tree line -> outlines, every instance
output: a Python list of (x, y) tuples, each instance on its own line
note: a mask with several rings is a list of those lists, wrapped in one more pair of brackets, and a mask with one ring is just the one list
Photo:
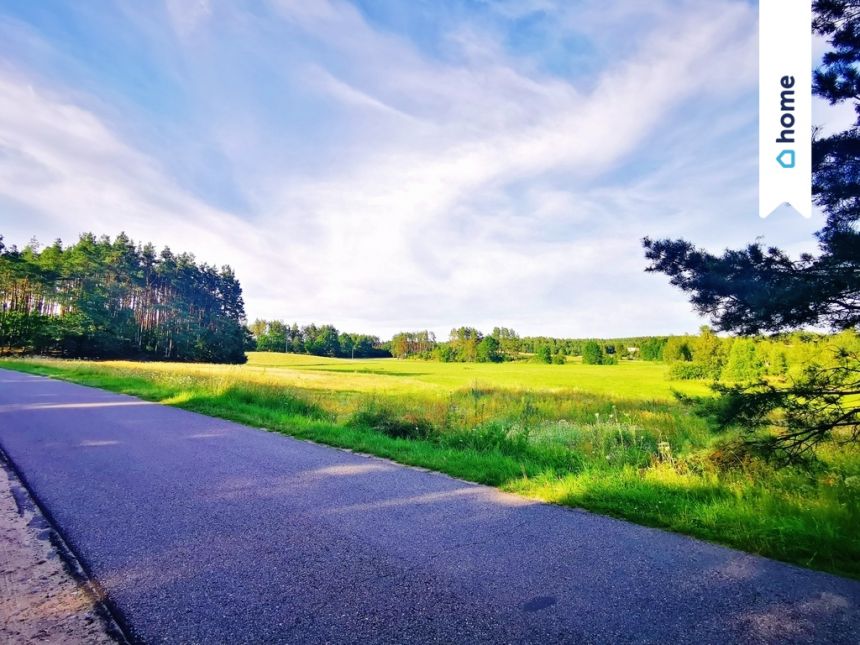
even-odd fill
[(670, 366), (670, 378), (681, 380), (696, 379), (720, 380), (730, 382), (754, 382), (766, 378), (778, 381), (797, 374), (806, 367), (816, 365), (826, 368), (836, 366), (842, 353), (860, 353), (860, 337), (853, 329), (834, 334), (796, 332), (765, 336), (718, 336), (707, 326), (703, 326), (697, 336), (688, 335), (670, 337), (664, 348), (664, 359)]
[(66, 246), (59, 240), (43, 248), (34, 240), (22, 249), (5, 245), (0, 235), (0, 348), (5, 352), (28, 352), (69, 357), (114, 358), (142, 358), (185, 361), (244, 363), (247, 334), (241, 286), (231, 268), (197, 263), (193, 255), (186, 253), (176, 254), (166, 247), (158, 253), (152, 244), (136, 244), (122, 232), (114, 238), (83, 233), (76, 243)]
[(290, 325), (282, 321), (257, 319), (248, 327), (253, 340), (253, 348), (258, 351), (283, 352), (345, 358), (367, 358), (390, 357), (389, 347), (376, 336), (363, 334), (340, 332), (334, 325), (326, 324), (319, 326), (311, 324), (300, 327), (296, 322)]
[(714, 381), (720, 380), (736, 382), (751, 381), (766, 377), (784, 377), (806, 365), (832, 365), (840, 351), (860, 351), (860, 338), (851, 330), (836, 334), (815, 333), (802, 331), (764, 336), (740, 336), (718, 335), (708, 326), (702, 326), (699, 335), (651, 336), (608, 339), (592, 338), (580, 339), (545, 337), (521, 337), (512, 329), (497, 327), (488, 335), (472, 327), (460, 327), (451, 330), (447, 341), (438, 341), (431, 331), (403, 332), (395, 335), (390, 342), (381, 344), (396, 358), (413, 358), (446, 362), (488, 362), (525, 361), (565, 364), (568, 357), (580, 357), (583, 364), (612, 365), (624, 360), (664, 361), (670, 365), (669, 377), (678, 380), (698, 379)]
[[(301, 326), (278, 320), (257, 319), (248, 326), (252, 341), (252, 349), (258, 351), (281, 352), (345, 358), (393, 357), (403, 359), (411, 358), (447, 362), (498, 362), (522, 360), (550, 363), (565, 363), (567, 357), (587, 356), (583, 361), (610, 365), (622, 359), (662, 360), (663, 348), (669, 340), (668, 336), (609, 339), (571, 339), (547, 337), (520, 337), (512, 328), (496, 327), (488, 335), (473, 327), (463, 326), (452, 329), (447, 340), (439, 341), (435, 333), (428, 330), (400, 332), (387, 341), (383, 341), (376, 335), (341, 332), (331, 324), (312, 324)], [(588, 359), (590, 345), (597, 345), (596, 355), (601, 359), (592, 361)]]
[(473, 327), (463, 326), (451, 330), (447, 341), (438, 341), (432, 331), (401, 332), (395, 335), (388, 345), (391, 355), (397, 358), (417, 358), (447, 362), (500, 362), (518, 360), (532, 360), (536, 362), (564, 364), (567, 357), (583, 356), (583, 362), (595, 364), (613, 364), (622, 359), (662, 360), (664, 347), (668, 341), (669, 336), (636, 337), (609, 339), (592, 338), (588, 339), (560, 338), (543, 336), (520, 337), (515, 330), (505, 327), (494, 327), (491, 333), (486, 334)]

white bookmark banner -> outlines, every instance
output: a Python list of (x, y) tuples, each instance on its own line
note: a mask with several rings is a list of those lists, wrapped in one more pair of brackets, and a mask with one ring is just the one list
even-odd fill
[(811, 0), (759, 0), (759, 211), (762, 218), (778, 210), (792, 208), (805, 217), (811, 217), (811, 155), (812, 61)]

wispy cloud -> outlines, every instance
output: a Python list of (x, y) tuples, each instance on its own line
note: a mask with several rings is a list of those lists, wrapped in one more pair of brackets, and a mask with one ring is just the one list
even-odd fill
[[(643, 234), (695, 235), (717, 248), (764, 234), (786, 244), (805, 239), (814, 223), (762, 224), (755, 212), (756, 25), (754, 9), (744, 2), (646, 3), (488, 3), (479, 14), (441, 11), (431, 48), (408, 29), (379, 23), (346, 2), (273, 0), (264, 11), (241, 10), (227, 3), (167, 2), (166, 24), (139, 10), (114, 18), (172, 56), (157, 108), (139, 105), (117, 120), (110, 80), (89, 77), (77, 87), (62, 75), (62, 64), (34, 73), (46, 55), (2, 52), (11, 62), (0, 70), (0, 202), (12, 219), (2, 230), (15, 238), (67, 236), (79, 230), (118, 231), (192, 250), (209, 261), (230, 262), (239, 271), (251, 315), (334, 322), (340, 326), (386, 333), (426, 325), (441, 332), (455, 324), (510, 324), (525, 332), (582, 335), (682, 331), (698, 324), (683, 299), (656, 276), (645, 275), (639, 239)], [(524, 52), (511, 44), (528, 15), (550, 15), (553, 47)], [(554, 72), (556, 58), (587, 56), (587, 71)], [(36, 27), (44, 52), (71, 47), (54, 42)]]

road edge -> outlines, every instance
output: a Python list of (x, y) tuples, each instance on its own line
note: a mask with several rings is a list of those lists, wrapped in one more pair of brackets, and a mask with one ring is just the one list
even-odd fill
[(120, 645), (132, 645), (140, 641), (133, 637), (125, 619), (101, 585), (90, 573), (85, 565), (66, 540), (51, 515), (38, 499), (18, 468), (0, 444), (0, 467), (6, 472), (12, 486), (11, 491), (15, 502), (20, 508), (25, 508), (41, 519), (46, 528), (51, 546), (55, 549), (64, 570), (87, 596), (93, 605), (93, 610), (100, 620), (107, 635)]

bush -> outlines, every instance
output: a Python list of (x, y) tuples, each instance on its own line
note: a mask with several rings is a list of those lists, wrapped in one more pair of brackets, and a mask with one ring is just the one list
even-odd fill
[(495, 338), (491, 336), (486, 336), (477, 344), (477, 362), (502, 362), (502, 356), (500, 352), (499, 341)]
[(716, 443), (711, 451), (707, 453), (705, 459), (710, 466), (720, 472), (726, 472), (734, 470), (751, 471), (761, 467), (766, 460), (766, 456), (761, 450), (759, 446), (737, 437), (732, 437)]
[(539, 363), (551, 364), (552, 360), (552, 352), (550, 346), (546, 345), (542, 345), (537, 348), (535, 353), (534, 360)]
[(663, 350), (663, 359), (667, 362), (671, 363), (676, 362), (687, 362), (692, 361), (692, 352), (688, 337), (669, 337)]
[(673, 380), (689, 380), (706, 379), (712, 376), (707, 366), (701, 363), (693, 362), (679, 362), (671, 365), (669, 372), (669, 378)]
[(350, 418), (349, 425), (356, 427), (362, 427), (372, 429), (394, 438), (413, 439), (426, 439), (436, 434), (436, 430), (430, 421), (416, 415), (410, 414), (399, 416), (391, 410), (372, 404), (357, 412)]
[(740, 381), (751, 381), (760, 378), (764, 371), (764, 364), (759, 355), (757, 346), (754, 340), (745, 338), (738, 338), (732, 345), (722, 376), (726, 379)]
[(583, 364), (591, 364), (598, 365), (604, 363), (604, 352), (600, 345), (594, 341), (589, 341), (584, 344), (582, 354)]

